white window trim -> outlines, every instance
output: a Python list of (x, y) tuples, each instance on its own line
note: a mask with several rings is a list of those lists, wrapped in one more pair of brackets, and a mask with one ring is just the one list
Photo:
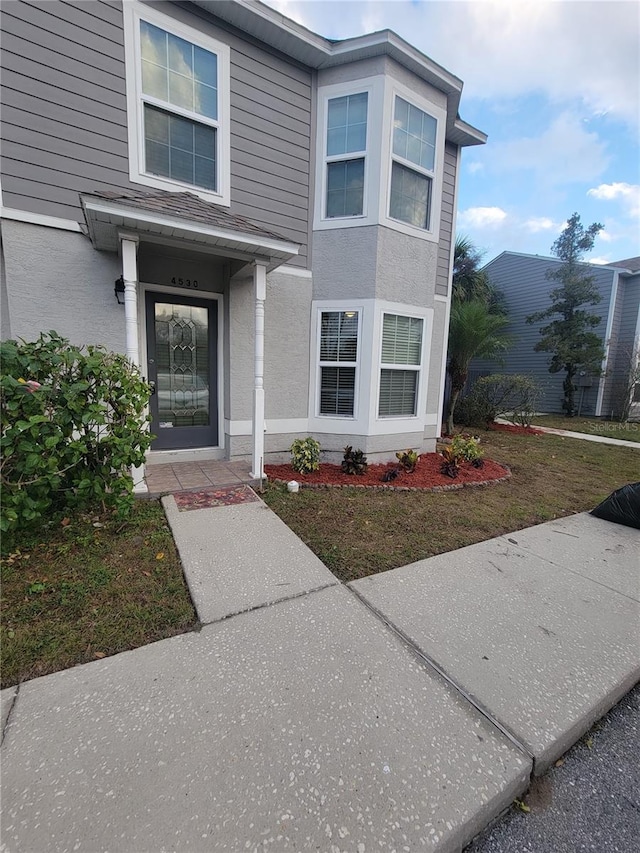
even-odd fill
[[(230, 207), (230, 47), (156, 10), (133, 1), (124, 3), (124, 26), (129, 162), (129, 177), (132, 182), (159, 189), (176, 192), (191, 192), (206, 201)], [(142, 96), (141, 79), (140, 20), (145, 20), (208, 51), (216, 54), (218, 59), (218, 99), (217, 142), (218, 148), (216, 162), (218, 191), (206, 190), (168, 178), (144, 173), (144, 158), (143, 107), (144, 102), (167, 109), (167, 105), (149, 96)], [(198, 121), (197, 116), (171, 106), (170, 110)]]
[[(433, 328), (433, 310), (397, 303), (377, 301), (374, 328), (374, 338), (377, 342), (376, 357), (376, 368), (373, 372), (376, 392), (372, 395), (372, 409), (370, 413), (371, 423), (375, 425), (375, 433), (393, 432), (398, 430), (411, 431), (411, 424), (417, 432), (424, 428), (426, 418), (427, 392), (429, 381), (429, 358)], [(383, 318), (385, 314), (395, 315), (415, 318), (423, 320), (420, 365), (391, 365), (382, 362), (382, 342)], [(382, 369), (414, 369), (418, 374), (416, 402), (416, 413), (412, 415), (378, 415)]]
[[(379, 215), (381, 224), (409, 235), (436, 242), (439, 240), (444, 164), (444, 153), (446, 122), (446, 111), (432, 102), (419, 97), (415, 93), (396, 81), (389, 81), (385, 92), (384, 115), (384, 129), (381, 158), (383, 166), (380, 177), (385, 189), (380, 195), (380, 206)], [(432, 172), (393, 154), (393, 127), (396, 95), (400, 97), (412, 105), (436, 119), (437, 122), (434, 171)], [(428, 229), (423, 229), (393, 218), (389, 214), (391, 195), (392, 164), (394, 160), (404, 166), (432, 179), (431, 192), (430, 225)]]
[[(314, 229), (321, 230), (376, 224), (379, 192), (380, 152), (379, 140), (382, 117), (383, 91), (383, 77), (370, 77), (358, 80), (322, 87), (318, 90), (318, 117), (316, 133), (316, 188), (314, 210)], [(331, 99), (367, 92), (368, 97), (367, 110), (367, 127), (366, 148), (364, 152), (352, 153), (341, 155), (326, 155), (326, 148), (328, 117), (328, 104)], [(359, 215), (340, 217), (326, 217), (327, 163), (363, 158), (365, 159), (364, 171), (363, 213)]]

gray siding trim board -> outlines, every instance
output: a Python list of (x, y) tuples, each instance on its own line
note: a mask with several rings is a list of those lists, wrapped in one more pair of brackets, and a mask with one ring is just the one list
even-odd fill
[(308, 176), (310, 166), (308, 158), (301, 156), (300, 149), (291, 145), (286, 141), (281, 141), (275, 136), (268, 133), (261, 134), (259, 143), (255, 133), (251, 127), (237, 120), (232, 122), (231, 135), (232, 158), (235, 151), (239, 150), (255, 158), (264, 159), (271, 163), (275, 163), (279, 165), (290, 165), (293, 171)]
[(443, 169), (444, 177), (442, 188), (442, 194), (439, 241), (436, 268), (435, 295), (445, 296), (449, 294), (452, 242), (454, 228), (454, 219), (456, 184), (457, 147), (448, 141), (445, 145)]
[[(84, 132), (94, 134), (98, 137), (107, 139), (113, 138), (127, 146), (127, 127), (113, 125), (101, 119), (90, 116), (79, 116), (75, 111), (62, 107), (57, 107), (54, 112), (42, 99), (25, 95), (7, 99), (7, 90), (3, 88), (3, 127), (6, 114), (18, 116), (18, 122), (21, 115), (25, 118), (24, 127), (30, 128), (32, 121), (35, 125), (42, 119), (54, 122), (58, 125), (61, 138), (67, 138), (63, 135), (68, 133), (73, 141), (72, 131), (77, 127), (74, 123), (81, 124)], [(99, 147), (100, 141), (96, 139), (96, 147)], [(17, 103), (11, 103), (14, 99)]]
[[(30, 162), (29, 157), (35, 157), (37, 151), (39, 160), (44, 165), (54, 169), (58, 163), (63, 167), (66, 161), (72, 161), (69, 165), (81, 162), (93, 163), (98, 166), (117, 170), (121, 172), (128, 163), (126, 148), (118, 152), (101, 149), (90, 149), (85, 151), (82, 146), (47, 136), (34, 131), (28, 132), (23, 128), (15, 127), (12, 136), (14, 141), (5, 141), (3, 151), (6, 156), (15, 159)], [(29, 156), (19, 156), (23, 152)]]

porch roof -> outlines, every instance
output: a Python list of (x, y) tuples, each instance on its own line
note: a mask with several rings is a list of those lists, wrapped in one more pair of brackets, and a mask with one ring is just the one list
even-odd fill
[(243, 217), (204, 201), (195, 195), (187, 192), (173, 193), (159, 190), (152, 192), (123, 192), (95, 191), (89, 194), (79, 194), (90, 239), (97, 250), (118, 251), (120, 231), (134, 232), (143, 240), (188, 243), (195, 249), (212, 251), (217, 254), (247, 262), (259, 258), (266, 261), (268, 270), (274, 269), (298, 254), (299, 246)]

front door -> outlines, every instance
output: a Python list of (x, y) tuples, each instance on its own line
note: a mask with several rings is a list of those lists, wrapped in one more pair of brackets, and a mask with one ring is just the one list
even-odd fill
[(156, 387), (150, 401), (151, 431), (156, 437), (152, 445), (152, 449), (173, 449), (218, 446), (217, 335), (217, 301), (185, 298), (166, 294), (146, 293), (146, 315), (148, 378)]

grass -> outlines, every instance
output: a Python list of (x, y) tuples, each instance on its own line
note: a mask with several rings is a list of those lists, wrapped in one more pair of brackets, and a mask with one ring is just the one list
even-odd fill
[(85, 515), (70, 519), (68, 524), (45, 527), (21, 537), (20, 546), (1, 560), (2, 610), (0, 657), (3, 687), (194, 629), (198, 624), (169, 528), (159, 502), (136, 502), (131, 518), (124, 524), (109, 516)]
[(340, 579), (348, 581), (393, 568), (562, 516), (591, 509), (613, 490), (627, 483), (640, 480), (640, 450), (548, 435), (533, 436), (488, 432), (481, 435), (486, 455), (511, 467), (512, 478), (507, 482), (487, 487), (440, 493), (349, 489), (302, 490), (297, 494), (289, 494), (285, 488), (270, 485), (264, 497), (269, 505)]
[(640, 442), (640, 423), (609, 421), (596, 418), (581, 417), (567, 418), (563, 415), (552, 414), (534, 417), (531, 426), (543, 426), (590, 434), (631, 441)]

